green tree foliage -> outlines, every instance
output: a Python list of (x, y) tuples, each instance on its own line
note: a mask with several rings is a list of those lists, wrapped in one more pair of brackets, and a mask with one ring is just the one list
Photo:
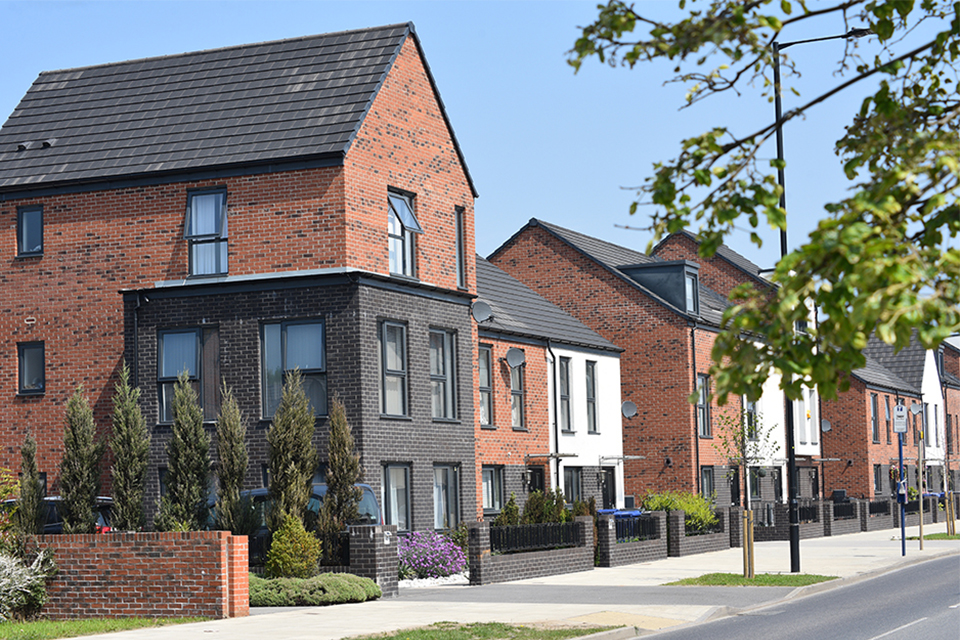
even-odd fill
[(494, 520), (492, 526), (510, 526), (520, 524), (520, 511), (516, 501), (516, 496), (512, 492), (509, 500)]
[[(779, 285), (774, 295), (747, 284), (735, 290), (713, 350), (715, 391), (722, 404), (730, 393), (757, 399), (772, 372), (784, 373), (781, 385), (791, 398), (799, 398), (803, 388), (816, 384), (826, 399), (849, 387), (848, 372), (865, 364), (862, 350), (871, 334), (901, 349), (915, 332), (924, 346), (931, 349), (960, 328), (960, 205), (958, 201), (960, 102), (957, 97), (955, 66), (960, 55), (960, 6), (948, 0), (851, 0), (808, 7), (805, 2), (716, 0), (702, 4), (679, 2), (684, 18), (670, 23), (647, 17), (645, 2), (634, 5), (615, 0), (600, 8), (597, 20), (583, 28), (568, 60), (577, 69), (590, 57), (631, 67), (667, 59), (675, 65), (674, 81), (689, 84), (688, 105), (754, 83), (772, 93), (773, 40), (795, 40), (791, 26), (834, 15), (838, 24), (868, 28), (881, 53), (866, 61), (852, 55), (856, 44), (850, 39), (839, 70), (849, 75), (832, 90), (782, 114), (781, 123), (803, 116), (807, 110), (864, 79), (877, 84), (876, 92), (864, 99), (835, 148), (851, 185), (848, 197), (826, 206), (822, 219), (806, 242), (779, 262), (772, 278)], [(710, 257), (735, 226), (750, 229), (752, 242), (761, 245), (760, 226), (785, 229), (787, 213), (780, 205), (781, 190), (774, 175), (779, 161), (761, 162), (761, 146), (775, 135), (778, 123), (773, 122), (740, 136), (723, 125), (682, 141), (679, 155), (656, 165), (629, 211), (652, 204), (651, 228), (655, 241), (689, 226), (699, 226), (701, 256)], [(923, 43), (907, 45), (904, 37), (920, 23), (933, 32)], [(815, 304), (820, 319), (807, 333), (795, 333), (795, 322), (806, 319)], [(782, 57), (788, 79), (793, 70), (788, 58)], [(756, 340), (740, 339), (746, 332)]]
[(217, 470), (218, 480), (218, 497), (215, 510), (216, 514), (217, 527), (241, 535), (248, 535), (257, 527), (256, 514), (250, 500), (240, 498), (248, 463), (248, 454), (245, 441), (247, 429), (243, 422), (237, 401), (230, 388), (224, 383), (222, 389), (222, 403), (217, 422), (217, 447), (219, 462)]
[(13, 517), (14, 530), (19, 537), (24, 538), (29, 535), (43, 533), (43, 489), (40, 480), (36, 458), (37, 446), (35, 439), (28, 432), (21, 450), (21, 471), (19, 483), (19, 497)]
[(741, 469), (741, 475), (749, 492), (748, 471), (750, 467), (769, 459), (779, 450), (779, 445), (772, 439), (778, 425), (765, 425), (761, 412), (738, 414), (734, 417), (726, 412), (717, 417), (718, 427), (713, 444), (716, 451), (727, 460), (729, 465)]
[(565, 504), (565, 498), (562, 489), (558, 487), (555, 491), (542, 492), (538, 490), (532, 492), (528, 495), (520, 522), (522, 524), (553, 523), (563, 522), (568, 519)]
[(327, 491), (321, 510), (317, 529), (324, 534), (332, 534), (344, 530), (348, 523), (359, 518), (358, 506), (362, 496), (362, 490), (354, 485), (362, 479), (362, 470), (351, 429), (346, 417), (345, 408), (339, 398), (333, 398), (330, 409), (330, 431), (328, 445), (328, 464), (326, 472)]
[(167, 447), (168, 466), (165, 478), (166, 494), (161, 498), (159, 512), (154, 524), (159, 531), (178, 531), (203, 529), (208, 519), (207, 494), (210, 477), (210, 460), (209, 455), (210, 439), (203, 427), (202, 411), (198, 403), (197, 395), (190, 382), (186, 372), (181, 372), (174, 389), (172, 437)]
[(318, 455), (312, 443), (315, 426), (314, 412), (303, 389), (301, 373), (295, 370), (286, 376), (279, 405), (272, 424), (267, 433), (268, 453), (268, 466), (270, 481), (269, 491), (273, 506), (267, 516), (270, 531), (276, 531), (284, 520), (284, 514), (290, 514), (303, 521), (309, 499), (311, 481), (318, 463)]
[(104, 448), (103, 443), (97, 441), (92, 409), (83, 393), (82, 386), (78, 386), (67, 404), (64, 438), (64, 453), (60, 466), (60, 481), (62, 502), (60, 507), (63, 519), (63, 529), (65, 533), (95, 533), (97, 520), (96, 499), (99, 489), (100, 464)]
[(268, 578), (308, 578), (315, 574), (321, 551), (320, 541), (311, 533), (305, 530), (302, 520), (291, 514), (285, 513), (280, 527), (275, 531), (267, 556), (265, 571)]
[[(0, 555), (5, 555), (21, 556), (22, 545), (18, 543), (24, 539), (16, 534), (14, 518), (15, 510), (0, 509)], [(20, 484), (16, 475), (10, 470), (0, 466), (0, 502), (15, 497), (20, 490)]]
[(139, 406), (140, 389), (130, 386), (130, 373), (127, 364), (123, 363), (113, 399), (113, 431), (110, 443), (113, 456), (112, 475), (112, 493), (114, 502), (112, 510), (112, 527), (121, 531), (140, 531), (144, 525), (144, 506), (145, 482), (148, 465), (150, 434)]

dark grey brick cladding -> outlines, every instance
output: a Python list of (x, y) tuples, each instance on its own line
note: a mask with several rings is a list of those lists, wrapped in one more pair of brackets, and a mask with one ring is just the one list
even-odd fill
[[(220, 373), (233, 389), (248, 427), (249, 466), (245, 485), (251, 488), (261, 486), (261, 465), (267, 462), (266, 433), (270, 422), (261, 419), (260, 350), (260, 321), (311, 318), (325, 319), (328, 396), (342, 399), (360, 452), (365, 481), (380, 495), (383, 462), (411, 463), (411, 496), (413, 529), (433, 528), (433, 463), (457, 464), (460, 468), (460, 517), (473, 521), (476, 503), (472, 379), (472, 340), (467, 297), (422, 295), (414, 287), (386, 289), (341, 277), (313, 280), (310, 285), (284, 288), (250, 287), (258, 290), (211, 288), (209, 295), (197, 295), (197, 289), (146, 291), (149, 302), (141, 301), (137, 319), (138, 349), (134, 349), (135, 294), (125, 294), (126, 361), (137, 362), (137, 380), (142, 392), (141, 406), (153, 433), (146, 501), (151, 520), (159, 494), (158, 468), (166, 466), (165, 448), (170, 436), (170, 427), (158, 424), (157, 335), (160, 329), (214, 325), (219, 328)], [(409, 420), (380, 417), (378, 326), (384, 318), (408, 324)], [(437, 422), (431, 419), (428, 332), (432, 326), (457, 332), (458, 421)], [(319, 417), (313, 442), (325, 460), (328, 426), (326, 417)], [(207, 427), (212, 439), (211, 456), (216, 462), (215, 431), (212, 423)]]

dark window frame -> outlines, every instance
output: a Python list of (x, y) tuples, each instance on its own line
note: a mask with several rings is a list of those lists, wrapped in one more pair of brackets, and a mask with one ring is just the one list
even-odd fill
[[(224, 276), (229, 273), (228, 213), (227, 192), (226, 187), (218, 187), (192, 190), (188, 190), (186, 216), (184, 231), (184, 236), (188, 243), (188, 272), (190, 278), (204, 278)], [(194, 198), (220, 194), (219, 213), (219, 220), (217, 220), (217, 229), (212, 233), (191, 233), (194, 211)], [(195, 249), (206, 245), (213, 245), (216, 266), (213, 272), (196, 273)]]
[[(481, 470), (481, 505), (485, 515), (498, 513), (503, 508), (504, 502), (503, 498), (504, 492), (504, 477), (503, 466), (499, 465), (482, 465)], [(491, 496), (491, 504), (487, 505), (486, 479), (489, 473), (491, 480), (492, 493)]]
[(877, 393), (871, 393), (870, 404), (871, 402), (871, 432), (872, 442), (876, 444), (880, 444), (879, 415), (879, 399)]
[(559, 382), (558, 386), (559, 406), (559, 417), (561, 430), (568, 433), (573, 432), (572, 415), (570, 393), (571, 363), (571, 358), (562, 356), (559, 359)]
[(698, 394), (696, 408), (697, 430), (698, 437), (705, 438), (711, 438), (712, 434), (709, 397), (710, 391), (710, 376), (703, 374), (697, 374), (696, 386)]
[(564, 466), (564, 485), (563, 489), (566, 502), (572, 504), (577, 501), (583, 501), (583, 468), (578, 466)]
[(890, 398), (889, 394), (884, 396), (885, 406), (885, 412), (886, 434), (886, 444), (890, 445), (892, 441), (891, 430), (891, 409)]
[(585, 360), (585, 372), (587, 423), (587, 429), (588, 433), (597, 434), (599, 430), (597, 408), (597, 361)]
[(753, 442), (758, 441), (759, 437), (759, 420), (757, 403), (744, 396), (742, 399), (744, 422), (744, 430), (746, 439)]
[[(195, 337), (194, 372), (188, 378), (197, 393), (199, 405), (203, 408), (202, 381), (202, 329), (198, 327), (183, 327), (185, 328), (162, 329), (157, 332), (157, 368), (158, 404), (159, 424), (171, 424), (173, 420), (173, 411), (172, 407), (174, 388), (179, 376), (179, 372), (173, 376), (165, 376), (163, 372), (165, 359), (164, 352), (165, 337), (169, 335), (193, 333)], [(170, 415), (166, 415), (166, 403), (165, 385), (170, 385)]]
[[(380, 326), (381, 402), (381, 410), (383, 416), (404, 417), (409, 417), (410, 413), (409, 392), (409, 344), (407, 323), (393, 320), (382, 320)], [(399, 329), (402, 342), (400, 353), (403, 369), (388, 369), (387, 364), (388, 347), (387, 334), (390, 328)], [(397, 379), (400, 384), (400, 400), (402, 405), (400, 413), (388, 412), (387, 385), (388, 379)]]
[[(710, 464), (705, 466), (701, 466), (700, 471), (701, 496), (703, 496), (705, 500), (712, 501), (715, 497), (716, 491), (714, 467)], [(709, 493), (707, 490), (708, 487), (705, 485), (709, 485)]]
[[(480, 413), (479, 417), (481, 427), (485, 427), (492, 428), (495, 424), (495, 407), (493, 391), (494, 378), (493, 367), (493, 353), (492, 346), (482, 344), (478, 346), (478, 389), (480, 397)], [(484, 385), (483, 382), (481, 363), (485, 358), (486, 358), (488, 385)], [(485, 399), (489, 408), (488, 415), (488, 422), (484, 423), (483, 418), (483, 410)]]
[[(411, 492), (412, 470), (410, 463), (384, 463), (383, 468), (383, 494), (384, 524), (396, 524), (398, 531), (411, 531), (413, 512), (411, 502)], [(404, 471), (405, 485), (403, 489), (405, 496), (404, 511), (406, 527), (402, 526), (398, 514), (394, 514), (390, 499), (392, 487), (390, 469), (400, 469)]]
[[(42, 256), (44, 251), (44, 238), (43, 205), (29, 205), (17, 208), (17, 257), (31, 257)], [(32, 214), (37, 214), (39, 217), (38, 222), (40, 241), (39, 249), (35, 249), (25, 250), (24, 246), (26, 238), (25, 233), (27, 231), (26, 218)]]
[[(448, 530), (456, 528), (461, 521), (460, 510), (460, 470), (459, 465), (455, 464), (441, 463), (434, 463), (433, 469), (434, 475), (433, 481), (434, 485), (434, 530)], [(447, 503), (445, 513), (447, 517), (447, 522), (438, 527), (437, 522), (438, 507), (437, 500), (437, 472), (442, 470), (450, 473), (449, 496), (450, 500)]]
[(261, 355), (261, 417), (265, 420), (272, 420), (275, 416), (275, 412), (268, 412), (268, 382), (265, 378), (268, 374), (267, 361), (268, 356), (267, 347), (267, 327), (279, 326), (280, 332), (280, 345), (281, 375), (280, 380), (281, 390), (287, 375), (291, 373), (294, 369), (288, 366), (287, 357), (288, 328), (292, 326), (320, 325), (321, 357), (321, 368), (300, 369), (301, 376), (322, 380), (325, 391), (322, 408), (314, 407), (315, 417), (328, 416), (329, 404), (329, 392), (327, 388), (327, 359), (326, 336), (326, 321), (321, 318), (306, 318), (305, 319), (278, 321), (261, 321), (260, 325)]
[(466, 252), (465, 229), (465, 220), (464, 222), (465, 211), (464, 207), (458, 206), (455, 209), (456, 239), (456, 246), (457, 286), (462, 289), (467, 288), (467, 267)]
[[(45, 341), (29, 341), (25, 342), (17, 343), (18, 365), (18, 390), (17, 395), (24, 396), (41, 395), (45, 394), (46, 386), (46, 370)], [(25, 380), (26, 356), (28, 351), (39, 350), (40, 354), (40, 378), (39, 387), (35, 384), (26, 385)]]
[[(511, 413), (511, 426), (515, 429), (522, 430), (526, 430), (525, 407), (525, 363), (516, 367), (512, 367), (510, 371)], [(515, 402), (519, 406), (519, 411), (514, 411)], [(514, 419), (515, 414), (519, 416), (519, 420)]]
[[(457, 420), (458, 416), (457, 361), (457, 332), (448, 329), (430, 328), (428, 336), (428, 347), (430, 351), (431, 412), (433, 420)], [(442, 339), (443, 351), (443, 371), (438, 373), (434, 369), (434, 336), (438, 336)], [(442, 385), (443, 391), (443, 407), (438, 416), (434, 398), (435, 385)]]
[[(416, 217), (414, 205), (415, 199), (413, 194), (399, 192), (391, 189), (388, 193), (388, 269), (391, 274), (412, 278), (417, 278), (417, 244), (415, 235), (424, 232)], [(399, 270), (394, 270), (395, 257), (394, 250), (395, 242), (399, 249)], [(394, 219), (399, 228), (394, 230), (392, 223)], [(401, 204), (405, 205), (405, 209), (399, 206)]]

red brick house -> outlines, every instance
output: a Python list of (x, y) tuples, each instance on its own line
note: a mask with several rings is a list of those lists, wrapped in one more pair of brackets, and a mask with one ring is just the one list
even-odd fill
[[(723, 408), (708, 400), (692, 406), (688, 399), (700, 389), (709, 389), (710, 354), (731, 284), (750, 278), (760, 283), (759, 268), (740, 256), (733, 265), (730, 257), (738, 255), (724, 247), (724, 253), (705, 263), (695, 259), (695, 244), (685, 235), (663, 242), (653, 256), (533, 219), (490, 255), (489, 260), (624, 350), (621, 359), (622, 398), (638, 405), (638, 415), (623, 420), (624, 455), (636, 458), (625, 460), (625, 492), (639, 496), (648, 491), (685, 490), (715, 495), (717, 504), (739, 504), (742, 483), (717, 445), (717, 434), (726, 422), (742, 419), (741, 401), (734, 399)], [(771, 460), (761, 491), (764, 500), (781, 500), (786, 492), (781, 462)], [(798, 464), (813, 467), (814, 455), (819, 453), (816, 428), (811, 428), (805, 451), (798, 451)], [(814, 498), (820, 493), (816, 474), (801, 474), (800, 495)], [(769, 393), (767, 418), (782, 425), (782, 400)], [(819, 425), (814, 402), (804, 413), (803, 425)]]
[(260, 487), (266, 455), (265, 438), (285, 371), (300, 368), (318, 416), (315, 445), (326, 452), (326, 406), (335, 395), (343, 399), (361, 454), (366, 480), (382, 494), (387, 520), (404, 530), (446, 527), (475, 514), (473, 326), (468, 309), (475, 292), (473, 183), (411, 23), (40, 74), (0, 132), (0, 229), (8, 260), (0, 276), (0, 434), (0, 465), (16, 468), (28, 428), (39, 440), (39, 467), (56, 493), (65, 401), (82, 384), (103, 435), (109, 430), (112, 392), (122, 360), (131, 366), (153, 436), (147, 500), (149, 508), (158, 500), (170, 427), (169, 399), (175, 374), (186, 369), (198, 390), (211, 433), (221, 379), (236, 391), (247, 426), (251, 462), (246, 484)]
[(960, 348), (949, 342), (945, 342), (938, 351), (938, 367), (941, 377), (944, 398), (946, 471), (945, 475), (949, 482), (948, 489), (956, 491), (960, 485), (960, 451), (957, 446), (960, 441)]

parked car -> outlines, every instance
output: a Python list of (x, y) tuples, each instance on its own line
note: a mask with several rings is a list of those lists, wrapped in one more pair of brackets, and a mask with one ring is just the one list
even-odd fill
[[(270, 506), (269, 492), (266, 487), (241, 492), (241, 497), (251, 500), (256, 513), (258, 525), (256, 530), (249, 537), (249, 552), (250, 564), (259, 565), (265, 562), (267, 543), (270, 533), (267, 527), (266, 519)], [(382, 524), (381, 507), (371, 486), (364, 484), (356, 484), (362, 491), (362, 496), (358, 507), (359, 517), (349, 522), (350, 525), (359, 525)], [(318, 516), (328, 485), (321, 483), (312, 484), (312, 492), (307, 508), (314, 519)], [(209, 504), (210, 508), (209, 528), (215, 527), (216, 519), (214, 511), (216, 498), (212, 497)], [(306, 524), (311, 527), (315, 520)]]
[[(58, 496), (48, 496), (43, 498), (43, 534), (63, 534), (63, 519), (61, 511), (62, 497)], [(111, 525), (111, 518), (113, 499), (109, 496), (97, 496), (96, 501), (97, 520), (96, 533), (108, 533), (112, 530)], [(4, 510), (10, 510), (16, 505), (17, 499), (9, 499), (4, 501), (3, 506)]]

